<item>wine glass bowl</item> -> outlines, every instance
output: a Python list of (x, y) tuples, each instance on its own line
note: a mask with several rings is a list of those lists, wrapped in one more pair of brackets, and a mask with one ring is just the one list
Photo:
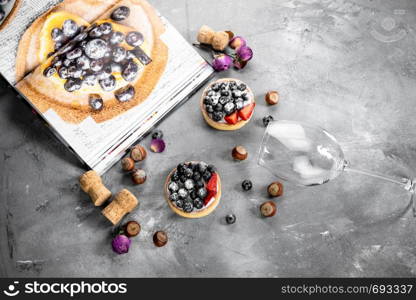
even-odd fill
[(267, 127), (260, 148), (258, 159), (258, 164), (266, 168), (273, 174), (282, 179), (292, 183), (305, 186), (318, 185), (326, 183), (339, 175), (343, 170), (345, 165), (344, 154), (337, 140), (329, 133), (325, 130), (317, 126), (295, 121), (280, 120), (271, 122)]
[(304, 186), (311, 186), (324, 184), (337, 177), (344, 171), (367, 176), (395, 184), (400, 186), (410, 193), (410, 207), (412, 207), (413, 215), (416, 218), (416, 199), (415, 195), (416, 185), (416, 180), (409, 178), (398, 178), (381, 174), (375, 172), (351, 168), (345, 159), (343, 150), (337, 140), (328, 132), (324, 129), (318, 126), (295, 121), (280, 120), (269, 123), (265, 131), (260, 147), (258, 155), (258, 164), (268, 170), (274, 175), (288, 182)]

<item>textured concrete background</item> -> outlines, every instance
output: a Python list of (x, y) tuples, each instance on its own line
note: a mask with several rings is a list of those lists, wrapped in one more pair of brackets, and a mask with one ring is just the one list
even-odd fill
[[(103, 178), (113, 193), (125, 187), (133, 191), (140, 199), (140, 207), (127, 218), (137, 219), (142, 225), (143, 231), (133, 242), (129, 255), (119, 256), (112, 253), (110, 245), (111, 226), (78, 187), (77, 178), (83, 171), (76, 159), (60, 144), (21, 100), (2, 82), (0, 90), (0, 199), (0, 275), (5, 276), (236, 276), (416, 276), (416, 222), (408, 208), (408, 195), (397, 186), (357, 175), (345, 174), (323, 186), (304, 188), (286, 185), (286, 194), (276, 201), (279, 211), (276, 217), (265, 220), (259, 216), (258, 205), (267, 199), (265, 188), (274, 178), (255, 164), (255, 154), (264, 129), (261, 124), (262, 117), (269, 113), (280, 119), (305, 120), (323, 126), (339, 139), (352, 166), (374, 170), (391, 175), (414, 176), (416, 168), (416, 124), (415, 120), (416, 68), (415, 32), (416, 26), (416, 0), (385, 1), (366, 0), (306, 1), (253, 1), (153, 0), (153, 4), (192, 42), (200, 25), (207, 24), (216, 29), (230, 29), (247, 38), (255, 53), (255, 58), (243, 72), (230, 71), (217, 76), (234, 76), (247, 82), (258, 96), (258, 105), (253, 119), (249, 125), (236, 132), (221, 132), (210, 129), (203, 120), (198, 109), (199, 92), (160, 125), (166, 136), (167, 150), (164, 154), (150, 154), (143, 167), (149, 172), (149, 179), (143, 186), (134, 187), (116, 164)], [(162, 196), (162, 186), (166, 175), (179, 161), (201, 159), (216, 164), (223, 178), (223, 197), (220, 205), (212, 215), (199, 220), (189, 220), (173, 215)], [(246, 146), (251, 154), (248, 161), (237, 163), (230, 160), (230, 151), (237, 143)], [(153, 246), (151, 236), (155, 230), (166, 230), (171, 240), (166, 247), (158, 249)], [(281, 92), (281, 103), (271, 109), (263, 101), (264, 92), (275, 88)], [(254, 182), (253, 191), (242, 193), (240, 182), (247, 178)], [(223, 219), (227, 213), (236, 213), (238, 222), (231, 226), (225, 225)], [(142, 144), (148, 147), (149, 142), (147, 138)]]

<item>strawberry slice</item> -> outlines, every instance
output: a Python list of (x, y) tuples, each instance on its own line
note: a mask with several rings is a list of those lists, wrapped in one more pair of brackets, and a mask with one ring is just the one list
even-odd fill
[(236, 110), (233, 114), (225, 116), (225, 118), (224, 118), (227, 123), (232, 124), (236, 124), (238, 121), (238, 114)]
[(209, 181), (208, 181), (206, 189), (210, 192), (212, 192), (216, 194), (217, 192), (218, 175), (217, 173), (213, 173)]
[(211, 191), (210, 190), (204, 200), (204, 205), (206, 206), (212, 198), (216, 196), (216, 192)]
[(204, 200), (204, 205), (207, 205), (211, 199), (217, 195), (218, 189), (217, 184), (218, 186), (218, 175), (217, 173), (213, 173), (210, 179), (207, 184), (206, 188), (208, 192), (208, 193)]
[(244, 107), (240, 110), (238, 112), (239, 117), (243, 120), (248, 120), (251, 116), (254, 110), (255, 104), (255, 102), (252, 103)]

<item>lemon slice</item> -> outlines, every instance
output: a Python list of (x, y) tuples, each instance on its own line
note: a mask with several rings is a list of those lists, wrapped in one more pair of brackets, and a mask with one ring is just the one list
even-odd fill
[(48, 16), (41, 30), (40, 35), (40, 46), (38, 55), (39, 61), (43, 62), (47, 58), (49, 54), (55, 51), (55, 43), (52, 39), (51, 35), (53, 28), (61, 28), (66, 20), (72, 20), (79, 26), (89, 26), (90, 24), (80, 17), (70, 13), (62, 11), (63, 12), (58, 12), (52, 13)]

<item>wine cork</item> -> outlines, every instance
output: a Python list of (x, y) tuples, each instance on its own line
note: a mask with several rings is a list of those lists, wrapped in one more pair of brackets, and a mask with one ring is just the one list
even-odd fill
[(112, 202), (106, 207), (102, 210), (102, 214), (111, 222), (115, 225), (120, 222), (123, 217), (137, 207), (138, 203), (139, 203), (136, 197), (130, 192), (126, 189), (123, 189), (117, 194)]
[(83, 174), (79, 179), (80, 186), (83, 191), (87, 193), (88, 193), (89, 188), (93, 185), (100, 183), (102, 183), (101, 177), (95, 171), (91, 170)]
[(197, 38), (198, 42), (202, 43), (203, 44), (207, 44), (211, 45), (213, 37), (215, 33), (211, 28), (205, 25), (203, 25), (200, 29), (198, 33)]
[(227, 46), (229, 42), (229, 34), (223, 31), (220, 31), (215, 33), (212, 39), (212, 44), (211, 42), (212, 47), (216, 50), (223, 51)]
[(83, 191), (89, 195), (91, 199), (95, 206), (100, 206), (111, 197), (112, 193), (104, 185), (100, 176), (94, 171), (88, 171), (82, 175), (79, 179), (80, 186)]
[(91, 199), (95, 206), (100, 206), (106, 201), (110, 198), (111, 198), (112, 194), (110, 190), (109, 190), (101, 183), (102, 184), (97, 184), (92, 186), (90, 189), (88, 194), (89, 194)]

